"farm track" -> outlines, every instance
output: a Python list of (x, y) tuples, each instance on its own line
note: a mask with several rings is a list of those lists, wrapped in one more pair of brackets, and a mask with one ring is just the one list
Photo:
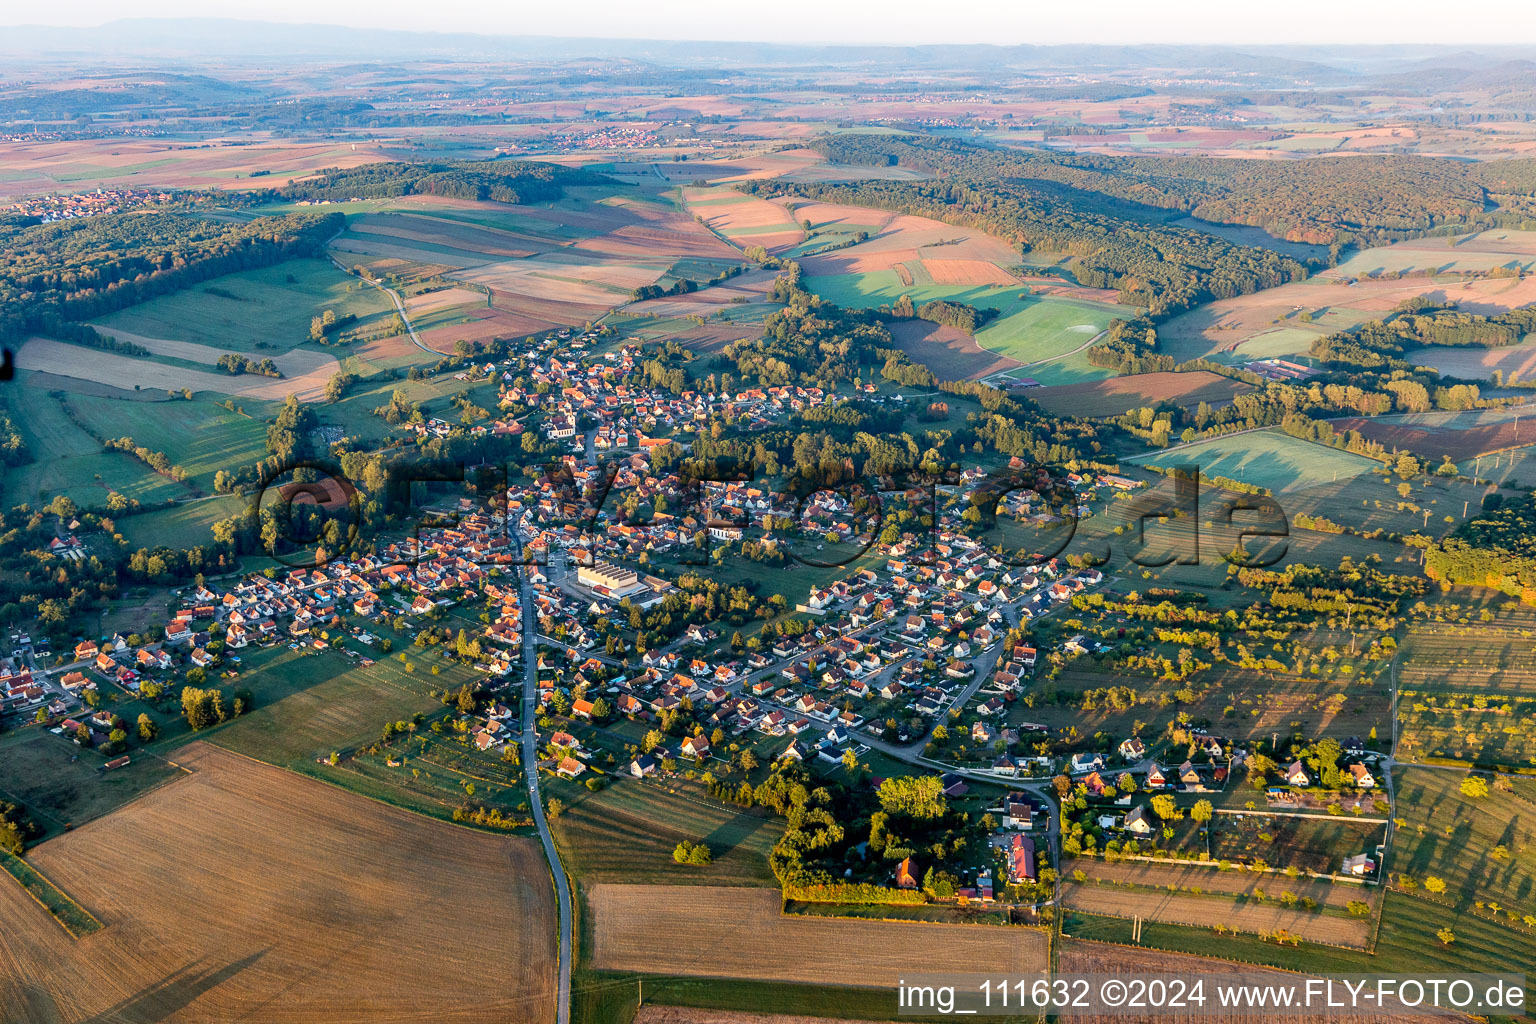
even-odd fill
[[(422, 342), (412, 324), (404, 303), (398, 293), (372, 278), (363, 275), (362, 280), (381, 291), (389, 297), (407, 330), (409, 338), (416, 347), (438, 359), (444, 354), (436, 351)], [(350, 273), (341, 262), (331, 255), (330, 260), (344, 273)]]

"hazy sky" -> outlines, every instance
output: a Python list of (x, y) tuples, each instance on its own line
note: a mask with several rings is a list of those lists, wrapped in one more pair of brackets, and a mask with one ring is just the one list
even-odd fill
[(1262, 43), (1536, 43), (1536, 4), (1529, 0), (1484, 0), (1459, 6), (1424, 0), (1287, 0), (1268, 4), (1239, 0), (1097, 0), (1088, 3), (1032, 0), (964, 0), (947, 4), (924, 0), (776, 0), (764, 5), (735, 0), (430, 0), (267, 0), (260, 4), (212, 0), (54, 0), (46, 4), (3, 4), (0, 19), (5, 24), (94, 25), (126, 17), (205, 16), (369, 26), (377, 28), (589, 37), (875, 43), (970, 42), (1015, 43), (1109, 42)]

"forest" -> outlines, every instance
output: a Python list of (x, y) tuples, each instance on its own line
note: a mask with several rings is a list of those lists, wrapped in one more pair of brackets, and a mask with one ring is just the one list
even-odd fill
[[(1158, 210), (1046, 180), (1032, 180), (1005, 174), (984, 149), (964, 147), (973, 162), (959, 161), (961, 170), (940, 180), (913, 182), (872, 181), (837, 184), (750, 182), (744, 189), (762, 196), (796, 194), (827, 202), (867, 206), (985, 230), (1019, 246), (1022, 252), (1039, 250), (1071, 256), (1067, 269), (1085, 287), (1117, 289), (1120, 302), (1147, 307), (1154, 319), (1184, 310), (1202, 302), (1246, 294), (1306, 278), (1306, 266), (1267, 250), (1237, 245), (1205, 232), (1169, 226)], [(882, 141), (897, 163), (908, 144)], [(835, 140), (820, 145), (839, 153), (843, 144)], [(869, 151), (864, 162), (875, 162), (879, 153)], [(861, 138), (851, 146), (875, 145)], [(930, 149), (910, 147), (925, 155)]]
[(317, 252), (342, 224), (341, 214), (299, 213), (235, 223), (204, 218), (189, 210), (159, 209), (151, 211), (83, 218), (29, 226), (0, 224), (0, 340), (14, 340), (38, 332), (104, 348), (113, 346), (87, 337), (95, 332), (79, 323), (221, 275), (274, 264), (293, 257)]
[(317, 176), (276, 190), (275, 195), (285, 201), (307, 201), (388, 198), (409, 195), (424, 195), (515, 204), (549, 202), (561, 198), (565, 186), (601, 183), (609, 179), (595, 173), (530, 161), (510, 160), (502, 161), (466, 161), (431, 163), (380, 162), (347, 169), (330, 168)]
[(1342, 160), (1277, 161), (1192, 157), (1124, 157), (1025, 149), (989, 149), (958, 142), (846, 135), (817, 142), (816, 148), (834, 162), (901, 166), (943, 174), (946, 178), (997, 179), (1026, 182), (1039, 187), (1048, 183), (1157, 210), (1179, 211), (1212, 222), (1260, 227), (1279, 238), (1338, 247), (1347, 244), (1365, 246), (1420, 236), (1450, 225), (1512, 226), (1495, 217), (1486, 221), (1489, 193), (1523, 198), (1536, 194), (1536, 161), (1516, 160), (1487, 165), (1409, 156), (1363, 156)]

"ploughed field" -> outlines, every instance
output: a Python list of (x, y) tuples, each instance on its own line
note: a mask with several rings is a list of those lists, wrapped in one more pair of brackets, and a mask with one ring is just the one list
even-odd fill
[(200, 743), (184, 748), (178, 760), (194, 773), (28, 853), (28, 860), (103, 922), (106, 928), (76, 942), (14, 884), (0, 887), (0, 1018), (18, 1021), (429, 1021), (554, 1020), (554, 930), (552, 890), (543, 860), (532, 841), (491, 836), (436, 823)]

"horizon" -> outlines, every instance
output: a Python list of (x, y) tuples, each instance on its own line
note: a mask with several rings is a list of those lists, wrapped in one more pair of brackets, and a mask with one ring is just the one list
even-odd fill
[[(1217, 0), (1183, 0), (1176, 15), (1125, 0), (1112, 0), (1087, 26), (1078, 12), (1058, 9), (1021, 13), (998, 0), (982, 0), (971, 7), (964, 32), (958, 24), (934, 26), (917, 7), (881, 12), (879, 26), (870, 26), (866, 12), (804, 0), (786, 0), (770, 23), (737, 10), (634, 10), (614, 0), (587, 0), (555, 9), (506, 12), (477, 0), (445, 0), (429, 11), (397, 3), (378, 5), (355, 0), (337, 0), (318, 21), (312, 6), (293, 0), (274, 0), (264, 17), (254, 18), (232, 5), (193, 6), (189, 0), (140, 0), (131, 16), (107, 0), (68, 0), (49, 9), (49, 18), (0, 21), (7, 30), (101, 29), (119, 23), (164, 20), (192, 23), (223, 20), (296, 28), (369, 30), (503, 38), (546, 38), (566, 40), (793, 45), (808, 47), (1033, 46), (1163, 46), (1274, 47), (1318, 46), (1309, 26), (1317, 18), (1329, 25), (1328, 47), (1467, 47), (1512, 48), (1536, 44), (1536, 22), (1523, 2), (1497, 0), (1484, 6), (1482, 24), (1501, 23), (1500, 39), (1490, 39), (1486, 30), (1471, 35), (1423, 16), (1433, 13), (1427, 3), (1333, 5), (1321, 0), (1303, 0), (1285, 16), (1290, 28), (1277, 28), (1269, 19), (1253, 16), (1233, 18)], [(570, 22), (604, 25), (604, 31), (570, 35)], [(817, 26), (809, 31), (797, 31), (801, 24)]]

